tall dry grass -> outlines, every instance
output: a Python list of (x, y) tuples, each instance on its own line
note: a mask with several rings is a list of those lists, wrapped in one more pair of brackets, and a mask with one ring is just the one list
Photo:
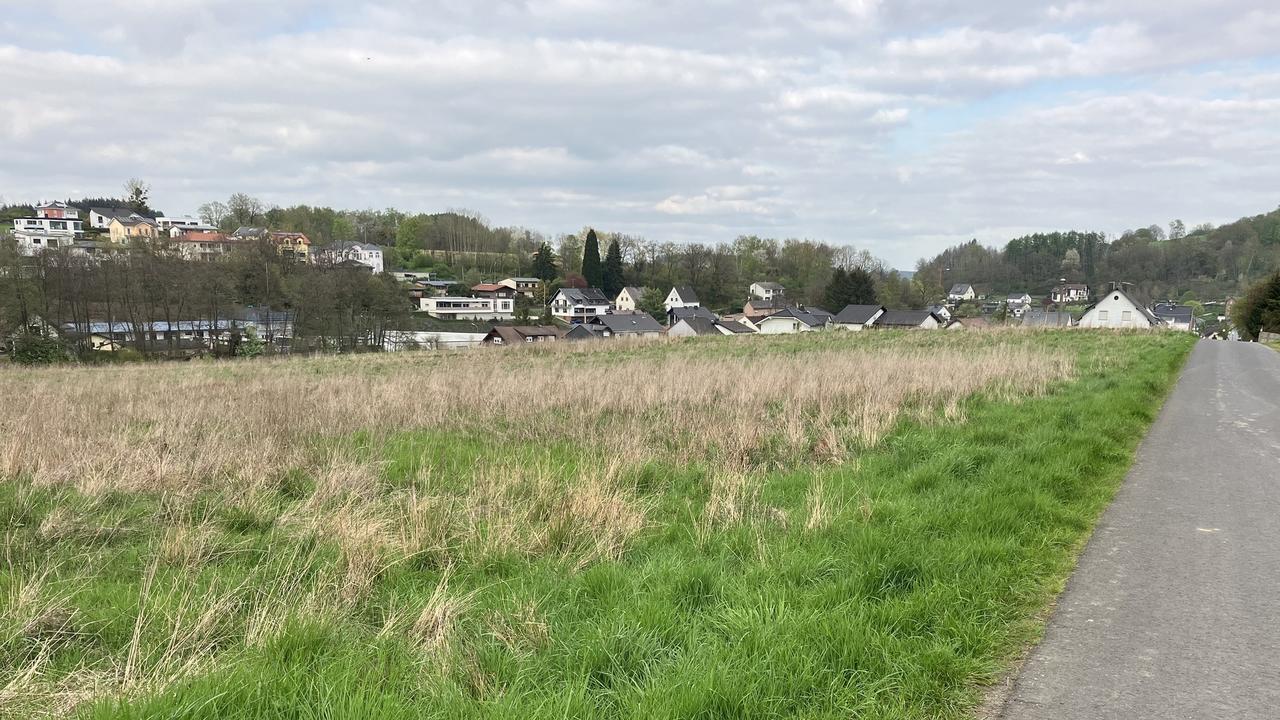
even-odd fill
[(3, 369), (0, 381), (0, 479), (25, 476), (35, 484), (71, 485), (90, 495), (108, 491), (187, 492), (210, 486), (252, 488), (297, 468), (312, 473), (321, 487), (374, 490), (378, 470), (345, 454), (333, 441), (363, 430), (375, 439), (404, 430), (437, 430), (505, 443), (577, 443), (627, 463), (658, 457), (676, 463), (714, 458), (720, 466), (745, 470), (768, 460), (807, 456), (835, 460), (877, 440), (905, 415), (956, 417), (964, 400), (983, 391), (1004, 399), (1036, 393), (1072, 373), (1072, 358), (994, 336), (986, 345), (862, 349), (834, 344), (801, 354), (730, 355), (704, 343), (627, 356), (602, 345), (522, 351), (507, 349), (446, 355), (409, 355), (231, 364), (140, 365), (108, 368)]

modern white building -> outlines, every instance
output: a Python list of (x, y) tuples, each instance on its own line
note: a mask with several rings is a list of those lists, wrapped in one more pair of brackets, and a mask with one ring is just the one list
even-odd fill
[(326, 247), (318, 248), (312, 250), (314, 260), (323, 264), (331, 264), (336, 265), (345, 262), (355, 262), (370, 268), (375, 273), (380, 273), (384, 271), (384, 252), (382, 247), (376, 245), (363, 243), (335, 243)]
[(948, 294), (948, 302), (955, 304), (975, 300), (977, 296), (976, 292), (972, 286), (968, 284), (955, 284), (950, 290)]
[(533, 298), (537, 292), (541, 284), (541, 280), (537, 278), (525, 277), (511, 277), (500, 280), (497, 284), (507, 287), (529, 298)]
[(423, 297), (419, 299), (419, 309), (434, 318), (456, 320), (476, 320), (480, 321), (497, 320), (508, 320), (514, 318), (514, 300), (508, 298), (445, 297)]
[(570, 323), (581, 323), (595, 317), (607, 314), (612, 308), (611, 302), (598, 288), (561, 288), (553, 298), (550, 304), (552, 316)]
[(674, 308), (700, 307), (700, 303), (695, 293), (691, 287), (685, 286), (673, 287), (664, 300), (664, 309), (669, 312)]
[(202, 222), (199, 218), (188, 216), (156, 216), (155, 221), (158, 228), (172, 237), (178, 237), (181, 233), (189, 231), (211, 232), (217, 229)]
[(1162, 326), (1162, 322), (1123, 291), (1119, 289), (1114, 289), (1104, 294), (1096, 303), (1088, 307), (1076, 325), (1083, 328), (1138, 329), (1149, 329)]
[(1050, 300), (1055, 303), (1064, 304), (1088, 301), (1089, 291), (1087, 285), (1071, 283), (1057, 286), (1051, 291)]
[(827, 326), (829, 316), (816, 315), (794, 308), (786, 308), (756, 322), (759, 334), (788, 334), (821, 330)]
[(29, 256), (50, 248), (71, 247), (84, 233), (78, 210), (61, 202), (51, 202), (36, 205), (34, 218), (18, 218), (13, 221), (13, 232), (20, 253)]
[(752, 297), (764, 300), (772, 300), (776, 298), (782, 298), (785, 294), (785, 288), (777, 282), (765, 281), (763, 282), (755, 282), (750, 285), (749, 292)]

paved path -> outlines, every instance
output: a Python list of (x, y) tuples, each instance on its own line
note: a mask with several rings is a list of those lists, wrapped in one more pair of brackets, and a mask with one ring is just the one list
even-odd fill
[(1138, 452), (1138, 458), (1111, 507), (1106, 511), (1050, 621), (1043, 641), (1025, 664), (1000, 717), (1010, 720), (1145, 719), (1280, 718), (1280, 353), (1260, 345), (1201, 340), (1165, 408)]

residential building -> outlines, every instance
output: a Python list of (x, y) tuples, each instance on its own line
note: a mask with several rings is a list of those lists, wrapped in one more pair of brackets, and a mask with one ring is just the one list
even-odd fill
[(112, 220), (118, 218), (126, 218), (137, 213), (132, 208), (112, 208), (90, 207), (88, 214), (88, 227), (97, 230), (107, 230)]
[(1070, 313), (1062, 311), (1030, 310), (1023, 316), (1021, 326), (1027, 328), (1064, 328), (1071, 327), (1073, 321)]
[(589, 324), (595, 325), (603, 328), (601, 332), (603, 337), (633, 337), (649, 339), (661, 337), (664, 328), (649, 315), (641, 313), (611, 314), (599, 315), (589, 320)]
[(484, 344), (509, 346), (548, 342), (554, 342), (560, 339), (564, 333), (561, 329), (551, 326), (496, 326), (482, 339)]
[(1196, 323), (1193, 311), (1191, 307), (1170, 302), (1156, 303), (1152, 309), (1152, 314), (1169, 327), (1176, 330), (1188, 332), (1194, 331)]
[(872, 327), (879, 329), (938, 329), (946, 325), (938, 316), (927, 310), (917, 311), (896, 311), (890, 310), (885, 312), (873, 323)]
[(374, 273), (380, 273), (384, 271), (384, 248), (373, 244), (350, 242), (342, 242), (319, 248), (312, 248), (310, 252), (313, 261), (323, 264), (338, 265), (345, 263), (355, 263), (369, 268)]
[(257, 240), (266, 239), (269, 233), (266, 228), (246, 226), (240, 226), (231, 234), (235, 237), (244, 240)]
[(943, 304), (936, 304), (925, 308), (929, 311), (932, 312), (945, 322), (950, 322), (952, 318), (952, 314), (949, 308)]
[(505, 286), (528, 298), (534, 298), (541, 286), (542, 281), (538, 278), (524, 277), (513, 277), (500, 280), (497, 284)]
[(700, 306), (691, 306), (687, 307), (673, 307), (668, 310), (667, 315), (668, 326), (671, 326), (683, 319), (692, 318), (700, 318), (708, 321), (715, 322), (719, 319), (711, 310)]
[(635, 312), (639, 310), (639, 305), (646, 291), (645, 289), (633, 287), (624, 287), (615, 300), (615, 307), (620, 312)]
[(982, 317), (970, 317), (966, 318), (957, 318), (946, 322), (944, 326), (946, 330), (971, 330), (988, 329), (994, 326), (989, 319)]
[(743, 313), (735, 313), (722, 316), (721, 321), (727, 323), (731, 322), (740, 325), (753, 333), (758, 332), (758, 327), (751, 317)]
[(785, 297), (785, 289), (780, 283), (769, 281), (753, 282), (749, 288), (749, 293), (752, 298), (768, 301)]
[(61, 202), (53, 202), (39, 204), (35, 209), (35, 218), (16, 218), (13, 222), (13, 233), (20, 253), (29, 256), (50, 248), (66, 248), (74, 245), (83, 235), (82, 222), (79, 218), (77, 210)]
[(699, 316), (689, 316), (678, 321), (667, 330), (668, 337), (719, 336), (750, 334), (756, 331), (738, 322), (731, 320), (712, 320)]
[(172, 241), (186, 260), (212, 260), (226, 255), (232, 251), (240, 241), (218, 232), (201, 232), (192, 231), (183, 234)]
[(601, 339), (607, 330), (605, 326), (585, 323), (579, 323), (574, 325), (565, 332), (562, 339), (568, 341), (593, 340)]
[(834, 316), (833, 324), (838, 327), (849, 330), (860, 331), (872, 325), (886, 310), (883, 305), (849, 305)]
[(948, 294), (948, 300), (952, 305), (977, 299), (977, 294), (975, 290), (971, 285), (962, 283), (953, 285)]
[(764, 317), (790, 307), (783, 297), (779, 296), (771, 300), (753, 299), (749, 300), (743, 307), (743, 314), (755, 318)]
[[(280, 254), (306, 263), (310, 258), (310, 250), (311, 242), (305, 234), (296, 232), (287, 232), (273, 231), (268, 233), (268, 237), (275, 246)], [(359, 263), (363, 265), (368, 265), (368, 263)]]
[(672, 287), (664, 302), (664, 309), (669, 312), (674, 308), (699, 307), (700, 303), (695, 293), (691, 287), (685, 286)]
[(821, 317), (796, 308), (785, 308), (756, 322), (759, 334), (787, 334), (820, 330), (827, 326), (831, 314)]
[(1087, 308), (1076, 325), (1083, 328), (1144, 329), (1159, 328), (1163, 323), (1121, 289), (1116, 288), (1106, 293), (1096, 302)]
[(470, 288), (473, 295), (478, 297), (493, 298), (514, 298), (517, 294), (516, 290), (508, 286), (496, 283), (480, 283)]
[(1014, 293), (1007, 295), (1005, 302), (1009, 313), (1015, 317), (1020, 318), (1032, 304), (1033, 299), (1029, 294), (1025, 293)]
[(154, 219), (159, 230), (175, 238), (187, 231), (212, 232), (218, 229), (206, 224), (198, 218), (187, 216), (158, 216)]
[(611, 301), (597, 288), (561, 288), (553, 298), (550, 304), (553, 316), (566, 322), (575, 323), (582, 323), (594, 317), (606, 314), (612, 309)]
[(453, 320), (508, 320), (514, 318), (514, 300), (507, 298), (487, 298), (442, 296), (440, 297), (420, 297), (419, 302), (419, 309), (432, 317)]
[(159, 230), (154, 220), (135, 213), (124, 216), (117, 216), (112, 218), (108, 225), (110, 241), (117, 244), (123, 244), (135, 239), (155, 240), (160, 236)]
[(1063, 304), (1087, 302), (1089, 295), (1089, 290), (1086, 285), (1072, 283), (1057, 286), (1053, 288), (1050, 294), (1050, 300), (1055, 303)]

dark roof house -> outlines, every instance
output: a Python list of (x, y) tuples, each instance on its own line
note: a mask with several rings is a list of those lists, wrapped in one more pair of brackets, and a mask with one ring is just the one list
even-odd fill
[(849, 305), (835, 315), (834, 322), (843, 325), (864, 325), (869, 322), (886, 309), (881, 305)]

